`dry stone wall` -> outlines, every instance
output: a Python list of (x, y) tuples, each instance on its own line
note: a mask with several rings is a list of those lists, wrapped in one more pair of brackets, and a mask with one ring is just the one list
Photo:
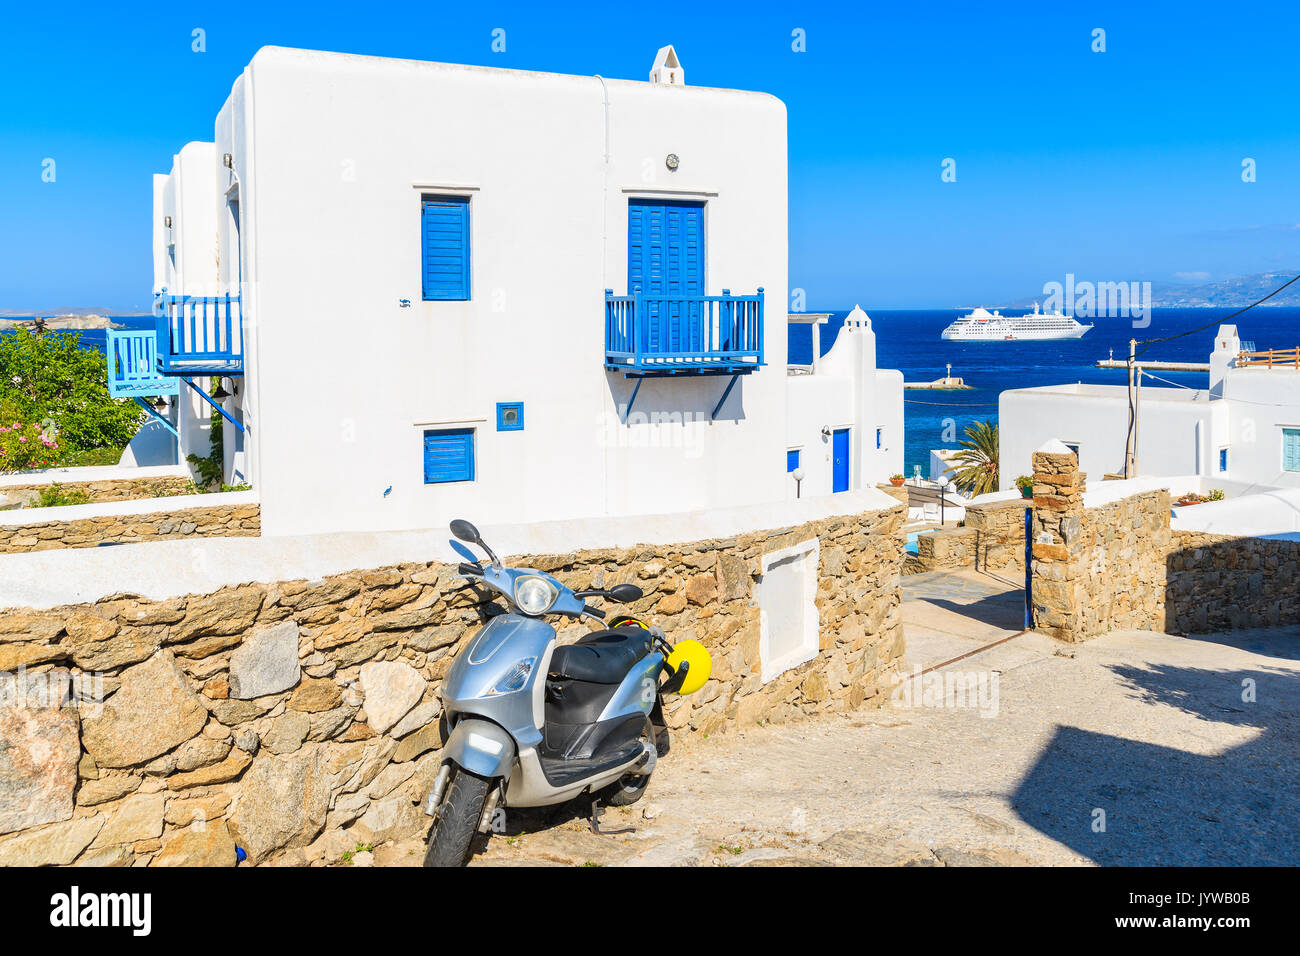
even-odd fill
[(86, 495), (89, 503), (96, 503), (168, 497), (193, 493), (193, 480), (179, 475), (153, 478), (129, 478), (86, 481), (47, 482), (32, 484), (6, 485), (0, 488), (0, 495), (19, 502), (32, 500), (40, 492), (57, 483), (64, 493), (80, 492)]
[[(451, 661), (483, 619), (481, 602), (448, 565), (431, 562), (344, 573), (320, 580), (249, 584), (161, 602), (121, 593), (91, 604), (38, 611), (15, 609), (0, 615), (0, 690), (0, 864), (231, 865), (240, 846), (251, 863), (319, 864), (337, 861), (357, 844), (422, 835), (429, 824), (419, 805), (437, 771), (443, 739), (439, 687)], [(667, 702), (666, 721), (679, 734), (882, 704), (905, 650), (899, 612), (903, 506), (892, 509), (716, 540), (519, 558), (511, 562), (548, 571), (576, 589), (633, 581), (647, 592), (630, 610), (662, 624), (672, 640), (700, 639), (712, 653), (712, 677), (699, 693)], [(763, 554), (818, 537), (820, 649), (815, 658), (764, 683), (760, 676), (760, 609), (755, 602)], [(561, 640), (575, 639), (588, 628), (574, 623), (561, 632)]]
[(1174, 530), (1166, 562), (1168, 630), (1174, 633), (1202, 633), (1222, 629), (1300, 624), (1300, 541), (1251, 537), (1234, 537)]
[[(0, 524), (0, 553), (21, 553), (54, 549), (95, 547), (108, 543), (122, 544), (193, 537), (240, 537), (260, 535), (260, 507), (254, 503), (168, 510), (139, 514), (89, 517), (71, 520), (16, 524)], [(3, 514), (33, 515), (32, 511), (24, 510)]]
[(1223, 629), (1300, 623), (1300, 542), (1258, 537), (1235, 537), (1170, 530), (1170, 494), (1165, 490), (1142, 492), (1099, 507), (1083, 508), (1084, 478), (1073, 454), (1034, 454), (1035, 481), (1032, 598), (1035, 628), (1067, 641), (1079, 641), (1116, 629), (1156, 630), (1177, 634), (1200, 633)]

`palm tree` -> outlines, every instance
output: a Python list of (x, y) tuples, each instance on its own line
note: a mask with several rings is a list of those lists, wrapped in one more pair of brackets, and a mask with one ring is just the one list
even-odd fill
[(951, 458), (955, 465), (948, 470), (960, 493), (968, 497), (997, 491), (999, 484), (999, 436), (998, 425), (985, 420), (965, 429), (966, 440), (960, 441), (961, 450)]

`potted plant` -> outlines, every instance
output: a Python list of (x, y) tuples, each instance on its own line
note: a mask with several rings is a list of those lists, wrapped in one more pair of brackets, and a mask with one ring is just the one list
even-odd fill
[(900, 473), (890, 476), (890, 482), (893, 487), (902, 487), (905, 481), (904, 475)]
[(1023, 475), (1016, 478), (1015, 484), (1020, 491), (1023, 498), (1030, 499), (1033, 497), (1033, 480), (1031, 476)]
[(1190, 492), (1181, 496), (1176, 502), (1177, 506), (1184, 507), (1195, 505), (1210, 500), (1194, 492)]
[(1225, 494), (1222, 489), (1210, 489), (1205, 499), (1207, 501), (1211, 502), (1224, 500)]

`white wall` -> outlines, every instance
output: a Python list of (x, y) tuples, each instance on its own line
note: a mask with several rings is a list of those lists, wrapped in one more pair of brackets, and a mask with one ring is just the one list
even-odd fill
[[(800, 465), (803, 470), (802, 495), (830, 494), (833, 484), (832, 438), (821, 433), (847, 427), (850, 431), (850, 489), (870, 488), (902, 470), (903, 460), (903, 377), (897, 370), (881, 370), (876, 367), (876, 337), (869, 318), (859, 309), (855, 309), (839, 332), (830, 350), (819, 360), (816, 373), (788, 376), (788, 400), (787, 449), (800, 448)], [(795, 497), (795, 481), (787, 474), (786, 497)], [(876, 445), (876, 428), (882, 429), (881, 448)]]
[[(784, 498), (786, 239), (785, 106), (766, 95), (266, 48), (247, 67), (218, 118), (216, 154), (232, 153), (233, 173), (218, 169), (218, 196), (237, 184), (241, 199), (249, 472), (261, 491), (265, 534), (432, 527), (460, 514), (485, 523), (610, 514), (641, 514)], [(670, 421), (617, 424), (634, 383), (603, 369), (604, 288), (626, 291), (627, 201), (637, 193), (706, 200), (707, 292), (767, 290), (766, 368), (740, 380), (715, 422), (708, 419), (728, 379), (647, 380), (633, 412), (666, 415)], [(441, 189), (471, 196), (473, 299), (468, 302), (421, 302), (420, 194)], [(422, 430), (432, 422), (476, 427), (477, 481), (425, 486), (422, 473)], [(497, 433), (495, 402), (525, 401), (525, 431)], [(677, 173), (663, 167), (670, 151), (682, 159)]]
[[(218, 267), (216, 177), (216, 156), (214, 143), (190, 142), (175, 155), (170, 173), (164, 177), (155, 176), (154, 246), (155, 250), (154, 291), (165, 289), (171, 294), (192, 296), (211, 295), (217, 291)], [(203, 458), (210, 453), (210, 423), (211, 407), (182, 383), (180, 396), (168, 399), (177, 405), (177, 413), (172, 416), (179, 434), (181, 464), (192, 454)], [(207, 378), (195, 383), (207, 389)], [(169, 216), (172, 224), (169, 230), (165, 223)]]
[[(1080, 468), (1093, 481), (1101, 481), (1106, 473), (1123, 474), (1128, 421), (1127, 387), (1121, 386), (1071, 385), (1003, 391), (999, 397), (1000, 490), (1010, 490), (1019, 475), (1032, 473), (1032, 453), (1052, 438), (1079, 446)], [(1138, 475), (1170, 475), (1213, 474), (1218, 462), (1210, 458), (1218, 438), (1209, 401), (1188, 400), (1195, 395), (1204, 399), (1207, 393), (1145, 386), (1142, 390), (1140, 425), (1138, 440)]]
[(1300, 370), (1247, 366), (1228, 370), (1224, 384), (1224, 392), (1229, 415), (1228, 438), (1225, 443), (1229, 444), (1229, 477), (1272, 486), (1300, 488), (1300, 472), (1285, 472), (1282, 467), (1282, 428), (1300, 428)]

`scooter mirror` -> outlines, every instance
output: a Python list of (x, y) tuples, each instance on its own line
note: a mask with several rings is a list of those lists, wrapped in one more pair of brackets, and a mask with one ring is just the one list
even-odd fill
[(476, 564), (480, 562), (477, 555), (458, 541), (453, 539), (448, 542), (452, 548), (457, 554), (468, 562)]
[(630, 603), (638, 600), (642, 598), (644, 593), (641, 588), (635, 585), (625, 583), (616, 585), (608, 590), (608, 594), (609, 598), (619, 603)]
[(450, 529), (452, 533), (456, 538), (469, 543), (481, 544), (481, 538), (479, 533), (473, 524), (463, 519), (455, 519), (450, 522)]

